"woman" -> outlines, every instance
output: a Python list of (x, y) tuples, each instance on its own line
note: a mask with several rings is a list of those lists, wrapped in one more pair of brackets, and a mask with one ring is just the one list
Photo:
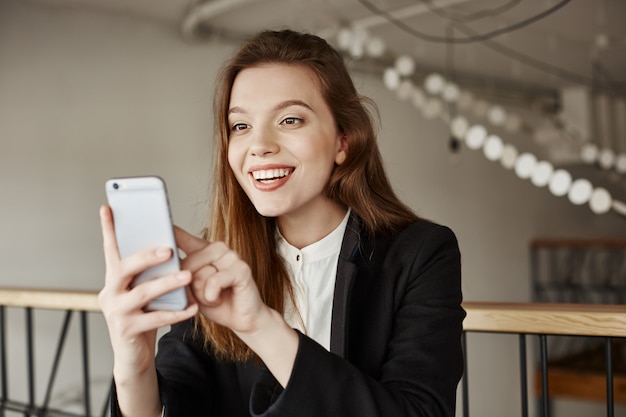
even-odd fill
[[(318, 37), (286, 30), (262, 32), (244, 45), (222, 71), (215, 97), (216, 148), (215, 183), (206, 236), (202, 239), (176, 229), (178, 247), (186, 254), (180, 273), (128, 289), (134, 275), (171, 257), (171, 249), (160, 248), (119, 259), (109, 208), (101, 208), (107, 275), (99, 298), (109, 329), (114, 355), (113, 415), (136, 416), (341, 416), (453, 416), (455, 409), (456, 387), (463, 371), (460, 340), (464, 312), (461, 307), (460, 257), (455, 236), (448, 228), (420, 219), (395, 197), (384, 171), (366, 98), (358, 95), (339, 53)], [(191, 302), (184, 311), (143, 312), (142, 307), (153, 298), (186, 285)], [(158, 354), (154, 360), (156, 329), (169, 325), (173, 328), (159, 342)]]

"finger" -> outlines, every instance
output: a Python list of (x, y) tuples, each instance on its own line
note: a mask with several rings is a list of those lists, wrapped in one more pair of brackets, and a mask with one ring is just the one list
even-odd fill
[(226, 249), (225, 251), (219, 251), (218, 253), (219, 248), (216, 248), (215, 255), (218, 255), (215, 260), (214, 260), (209, 264), (218, 271), (223, 271), (229, 269), (241, 261), (241, 260), (237, 253), (231, 250)]
[(127, 308), (130, 310), (140, 310), (156, 299), (170, 292), (186, 286), (191, 282), (192, 277), (190, 271), (179, 271), (179, 272), (141, 283), (127, 293)]
[(177, 226), (174, 226), (174, 231), (177, 244), (186, 254), (189, 254), (200, 250), (209, 245), (209, 243), (205, 240), (195, 236), (187, 232), (183, 229)]
[(189, 286), (190, 289), (196, 299), (201, 300), (205, 300), (203, 295), (205, 287), (209, 278), (216, 273), (217, 273), (217, 269), (207, 264), (205, 267), (193, 273), (193, 278)]
[(218, 263), (222, 257), (229, 253), (236, 254), (222, 242), (209, 243), (205, 242), (205, 247), (200, 250), (191, 253), (182, 261), (181, 265), (183, 269), (188, 269), (194, 273), (208, 265), (212, 265), (217, 270), (221, 270), (225, 269), (227, 265)]
[(135, 316), (133, 322), (129, 331), (138, 334), (164, 327), (189, 319), (198, 313), (198, 303), (191, 303), (183, 310), (178, 311), (160, 310), (152, 311), (139, 314)]
[(104, 205), (100, 207), (100, 217), (103, 240), (103, 245), (105, 260), (107, 267), (112, 265), (120, 260), (119, 250), (117, 245), (114, 227), (112, 212), (109, 206)]

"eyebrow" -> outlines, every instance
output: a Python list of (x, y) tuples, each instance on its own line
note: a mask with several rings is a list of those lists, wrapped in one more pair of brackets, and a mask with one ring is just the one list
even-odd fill
[[(314, 112), (313, 108), (303, 101), (296, 99), (291, 100), (286, 100), (279, 103), (273, 107), (273, 111), (281, 110), (293, 106), (300, 106), (310, 110)], [(235, 113), (247, 113), (244, 108), (237, 106), (228, 109), (228, 115)]]

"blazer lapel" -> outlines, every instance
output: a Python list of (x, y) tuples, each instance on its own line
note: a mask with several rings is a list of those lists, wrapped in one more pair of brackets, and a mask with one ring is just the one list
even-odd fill
[(345, 357), (346, 333), (348, 313), (349, 294), (352, 284), (357, 272), (357, 268), (354, 262), (354, 258), (357, 252), (360, 240), (361, 222), (360, 218), (353, 212), (350, 216), (347, 226), (339, 256), (334, 294), (331, 324), (331, 330), (330, 351), (342, 357)]

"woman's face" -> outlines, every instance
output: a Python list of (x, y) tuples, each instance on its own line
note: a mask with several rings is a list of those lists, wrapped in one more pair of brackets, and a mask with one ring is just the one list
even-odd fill
[(228, 148), (228, 162), (239, 183), (260, 214), (269, 217), (291, 216), (295, 219), (305, 219), (309, 216), (323, 216), (337, 206), (325, 196), (324, 192), (335, 163), (341, 164), (346, 157), (345, 139), (337, 130), (332, 114), (322, 95), (319, 84), (313, 72), (306, 67), (281, 64), (266, 64), (241, 70), (232, 86), (228, 117), (230, 136)]

